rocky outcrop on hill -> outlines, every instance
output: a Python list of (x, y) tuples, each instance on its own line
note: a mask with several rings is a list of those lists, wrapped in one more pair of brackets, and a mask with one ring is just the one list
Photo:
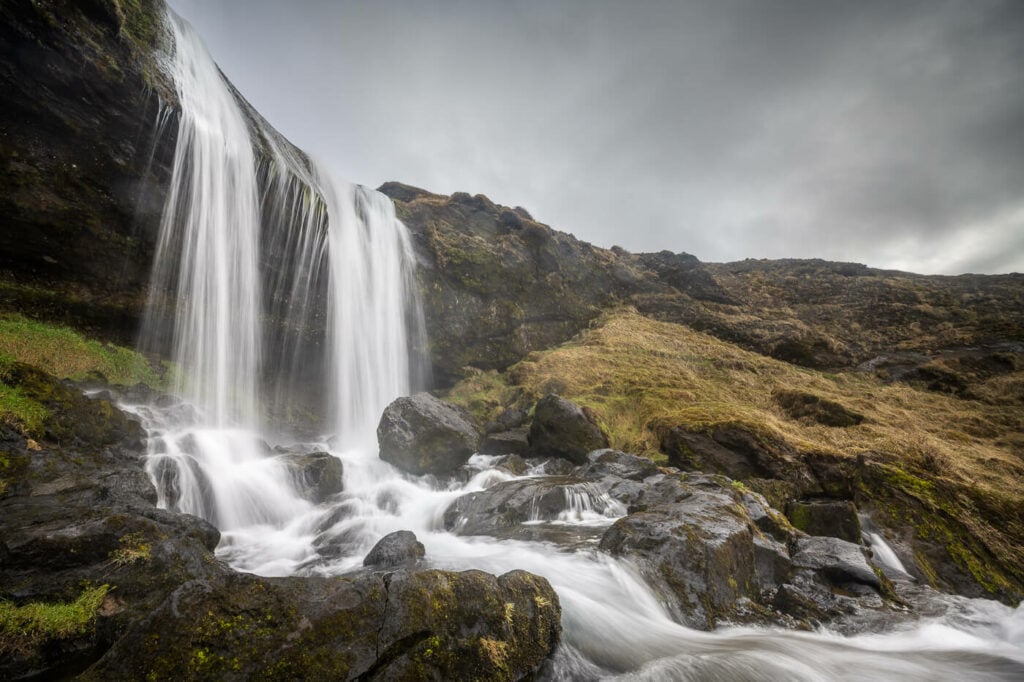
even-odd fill
[(631, 254), (619, 248), (601, 249), (537, 222), (524, 209), (499, 206), (483, 195), (456, 194), (444, 196), (391, 181), (378, 189), (394, 199), (399, 216), (412, 232), (418, 256), (418, 273), (436, 382), (442, 387), (467, 374), (466, 369), (504, 369), (534, 351), (567, 341), (611, 305), (627, 303), (655, 319), (683, 324), (754, 351), (799, 365), (818, 368), (852, 368), (863, 363), (883, 364), (891, 354), (917, 351), (916, 360), (896, 378), (917, 381), (933, 389), (972, 396), (971, 387), (1011, 373), (1024, 352), (1024, 275), (924, 276), (819, 260), (746, 261), (711, 265), (684, 253)]
[(500, 206), (484, 196), (461, 193), (445, 196), (392, 181), (378, 188), (394, 200), (398, 215), (412, 232), (418, 258), (418, 278), (422, 296), (435, 380), (442, 387), (465, 375), (465, 367), (502, 370), (530, 353), (565, 341), (583, 329), (607, 307), (641, 296), (656, 299), (684, 296), (688, 302), (713, 301), (729, 305), (731, 298), (693, 255), (667, 252), (634, 256), (619, 248), (605, 249), (593, 246), (535, 220), (525, 209)]

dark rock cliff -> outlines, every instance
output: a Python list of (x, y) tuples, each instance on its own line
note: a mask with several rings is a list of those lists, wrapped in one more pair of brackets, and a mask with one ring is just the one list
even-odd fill
[(174, 145), (173, 91), (155, 66), (154, 54), (161, 40), (161, 0), (9, 1), (0, 5), (0, 196), (0, 306), (34, 316), (62, 321), (119, 340), (130, 341), (134, 335), (145, 292)]

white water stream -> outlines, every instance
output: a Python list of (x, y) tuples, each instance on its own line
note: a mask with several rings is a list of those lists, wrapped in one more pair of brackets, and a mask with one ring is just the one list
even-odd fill
[[(677, 625), (632, 565), (599, 552), (592, 542), (568, 548), (542, 542), (459, 536), (443, 531), (442, 513), (458, 496), (512, 478), (485, 457), (474, 458), (468, 483), (439, 484), (434, 478), (406, 476), (378, 458), (374, 431), (379, 414), (391, 399), (409, 392), (411, 320), (416, 318), (410, 287), (411, 257), (408, 238), (386, 197), (331, 180), (324, 170), (298, 157), (241, 109), (194, 31), (180, 19), (171, 17), (176, 49), (168, 66), (175, 79), (182, 107), (173, 187), (164, 220), (153, 289), (176, 298), (172, 351), (180, 369), (176, 401), (130, 406), (143, 419), (150, 436), (149, 469), (160, 490), (160, 505), (207, 518), (223, 531), (217, 554), (238, 569), (266, 575), (334, 575), (357, 567), (376, 541), (393, 530), (413, 530), (424, 544), (429, 565), (456, 570), (476, 568), (495, 573), (521, 568), (546, 577), (557, 591), (563, 608), (563, 642), (547, 675), (555, 679), (594, 679), (608, 676), (642, 680), (1024, 679), (1024, 611), (988, 601), (947, 597), (945, 615), (900, 631), (845, 637), (825, 632), (739, 629), (699, 632)], [(270, 430), (262, 416), (267, 403), (281, 403), (281, 386), (312, 388), (330, 408), (331, 437), (297, 445)], [(327, 451), (344, 463), (344, 491), (319, 506), (305, 500), (294, 486), (285, 461), (268, 443), (308, 452)], [(554, 524), (601, 529), (625, 510), (585, 486), (566, 491), (565, 509)], [(303, 372), (311, 348), (325, 346), (318, 372)], [(303, 334), (326, 314), (327, 336), (310, 342)], [(253, 144), (261, 144), (273, 161), (259, 166)], [(266, 262), (273, 257), (290, 259), (272, 269)]]

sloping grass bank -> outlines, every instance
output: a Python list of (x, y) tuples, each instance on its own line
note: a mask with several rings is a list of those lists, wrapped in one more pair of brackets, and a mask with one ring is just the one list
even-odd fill
[[(591, 409), (608, 433), (613, 447), (663, 461), (661, 438), (674, 426), (705, 434), (734, 425), (771, 443), (783, 442), (798, 456), (830, 457), (853, 464), (863, 452), (883, 462), (897, 482), (922, 481), (918, 486), (898, 485), (875, 476), (860, 494), (874, 506), (897, 505), (879, 511), (890, 519), (922, 517), (913, 529), (922, 541), (941, 543), (955, 563), (988, 591), (1015, 594), (1024, 582), (1024, 412), (1019, 405), (985, 403), (917, 389), (860, 372), (824, 373), (765, 357), (680, 325), (655, 321), (628, 308), (604, 315), (592, 329), (556, 349), (534, 353), (502, 374), (487, 371), (465, 379), (450, 390), (449, 399), (470, 409), (484, 422), (510, 406), (528, 408), (540, 397), (552, 391)], [(829, 426), (801, 411), (826, 408), (847, 417), (844, 427)]]
[(79, 381), (95, 380), (100, 383), (127, 386), (141, 383), (160, 388), (164, 380), (151, 363), (142, 355), (130, 349), (87, 339), (70, 328), (31, 320), (15, 314), (0, 315), (0, 421), (19, 429), (29, 435), (38, 435), (48, 412), (45, 407), (25, 394), (20, 387), (8, 381), (8, 368), (15, 362), (24, 362), (58, 378)]

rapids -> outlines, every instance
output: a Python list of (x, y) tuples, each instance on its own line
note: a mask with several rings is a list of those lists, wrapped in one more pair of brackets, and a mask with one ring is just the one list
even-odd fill
[[(374, 426), (389, 401), (413, 390), (414, 361), (409, 341), (421, 333), (412, 281), (413, 257), (408, 237), (386, 196), (334, 180), (324, 168), (296, 152), (239, 102), (190, 25), (171, 14), (174, 49), (166, 61), (182, 103), (172, 187), (164, 215), (143, 346), (169, 340), (177, 371), (173, 399), (124, 407), (140, 416), (149, 436), (148, 469), (158, 488), (161, 506), (204, 517), (223, 531), (218, 556), (239, 570), (265, 575), (338, 575), (357, 568), (376, 541), (393, 530), (413, 530), (424, 545), (430, 566), (456, 570), (475, 568), (495, 573), (521, 568), (546, 577), (558, 593), (563, 609), (563, 642), (543, 674), (549, 679), (728, 680), (1024, 679), (1024, 608), (936, 594), (936, 616), (883, 632), (853, 635), (746, 628), (694, 631), (677, 624), (634, 564), (597, 551), (598, 532), (626, 512), (622, 506), (586, 486), (567, 491), (564, 512), (554, 521), (533, 520), (531, 524), (579, 528), (581, 541), (571, 544), (461, 536), (443, 530), (442, 513), (458, 496), (513, 477), (487, 456), (474, 456), (461, 477), (450, 481), (404, 474), (378, 458)], [(299, 495), (278, 453), (327, 451), (344, 464), (344, 491), (316, 506)], [(298, 386), (326, 407), (327, 434), (302, 444), (270, 424)], [(878, 552), (893, 570), (904, 570), (892, 550)], [(310, 339), (309, 329), (326, 320), (326, 335)], [(168, 300), (177, 302), (167, 322)], [(871, 542), (888, 549), (877, 534)]]

